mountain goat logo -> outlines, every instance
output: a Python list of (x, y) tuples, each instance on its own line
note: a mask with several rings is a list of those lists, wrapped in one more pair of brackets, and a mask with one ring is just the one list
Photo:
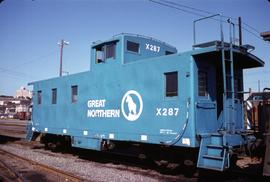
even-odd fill
[(129, 113), (129, 115), (134, 114), (132, 115), (137, 115), (137, 111), (136, 110), (137, 106), (134, 102), (131, 96), (129, 95), (127, 95), (126, 100), (125, 100), (128, 105)]
[[(126, 119), (130, 121), (134, 121), (138, 119), (140, 116), (142, 112), (143, 108), (143, 103), (141, 95), (136, 91), (134, 90), (130, 90), (126, 92), (122, 99), (121, 108), (123, 114)], [(128, 112), (126, 112), (125, 108), (125, 104), (126, 106), (127, 104)], [(136, 103), (136, 100), (140, 101), (138, 102), (140, 103)], [(136, 96), (138, 98), (135, 100)], [(140, 105), (137, 105), (138, 104)], [(140, 107), (137, 107), (138, 106)]]

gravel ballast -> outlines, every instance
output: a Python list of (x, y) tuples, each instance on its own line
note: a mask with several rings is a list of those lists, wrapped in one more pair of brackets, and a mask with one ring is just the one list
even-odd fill
[(83, 178), (90, 181), (99, 181), (97, 182), (106, 181), (118, 181), (116, 182), (133, 181), (143, 182), (147, 181), (151, 182), (160, 181), (176, 181), (178, 177), (172, 177), (168, 176), (168, 178), (155, 171), (148, 169), (142, 169), (137, 167), (118, 164), (118, 165), (110, 163), (100, 163), (87, 160), (84, 160), (70, 154), (55, 153), (41, 149), (33, 149), (29, 146), (25, 146), (18, 144), (12, 143), (3, 145), (2, 143), (0, 146), (3, 149), (18, 155), (38, 162), (43, 164), (57, 168), (61, 170), (66, 171), (75, 175)]

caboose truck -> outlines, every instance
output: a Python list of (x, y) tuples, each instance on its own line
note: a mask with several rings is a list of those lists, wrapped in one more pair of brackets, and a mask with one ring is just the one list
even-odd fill
[(38, 135), (42, 136), (41, 140), (46, 143), (56, 143), (64, 139), (68, 139), (73, 147), (102, 151), (107, 150), (116, 150), (128, 146), (137, 146), (144, 154), (162, 162), (166, 160), (180, 164), (193, 165), (197, 162), (197, 167), (222, 171), (230, 167), (230, 159), (235, 148), (246, 144), (255, 138), (244, 129), (243, 104), (243, 69), (263, 66), (264, 62), (249, 52), (250, 46), (236, 46), (231, 37), (229, 43), (224, 43), (221, 25), (221, 40), (194, 45), (191, 51), (178, 54), (176, 48), (152, 38), (133, 34), (120, 34), (107, 41), (93, 43), (91, 50), (91, 58), (90, 71), (31, 83), (33, 87), (33, 109), (32, 120), (28, 125), (27, 139), (34, 140)]

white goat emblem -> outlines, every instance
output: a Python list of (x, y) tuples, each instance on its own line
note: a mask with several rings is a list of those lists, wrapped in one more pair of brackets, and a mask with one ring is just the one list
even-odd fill
[(143, 101), (141, 96), (137, 91), (133, 90), (128, 90), (124, 95), (122, 99), (121, 106), (121, 110), (124, 117), (129, 121), (134, 121), (138, 119), (142, 113), (143, 109)]
[(132, 98), (129, 94), (126, 98), (126, 102), (128, 105), (129, 112), (128, 116), (133, 115), (137, 115), (136, 109), (137, 107)]

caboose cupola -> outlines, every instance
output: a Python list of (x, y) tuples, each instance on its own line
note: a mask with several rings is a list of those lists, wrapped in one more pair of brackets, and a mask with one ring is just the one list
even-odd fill
[(146, 37), (146, 36), (123, 33), (116, 35), (111, 39), (103, 42), (94, 42), (92, 46), (92, 64), (108, 63), (112, 60), (116, 60), (119, 64), (131, 63), (138, 60), (166, 55), (173, 54), (177, 53), (177, 49), (174, 47), (166, 43), (151, 37)]

